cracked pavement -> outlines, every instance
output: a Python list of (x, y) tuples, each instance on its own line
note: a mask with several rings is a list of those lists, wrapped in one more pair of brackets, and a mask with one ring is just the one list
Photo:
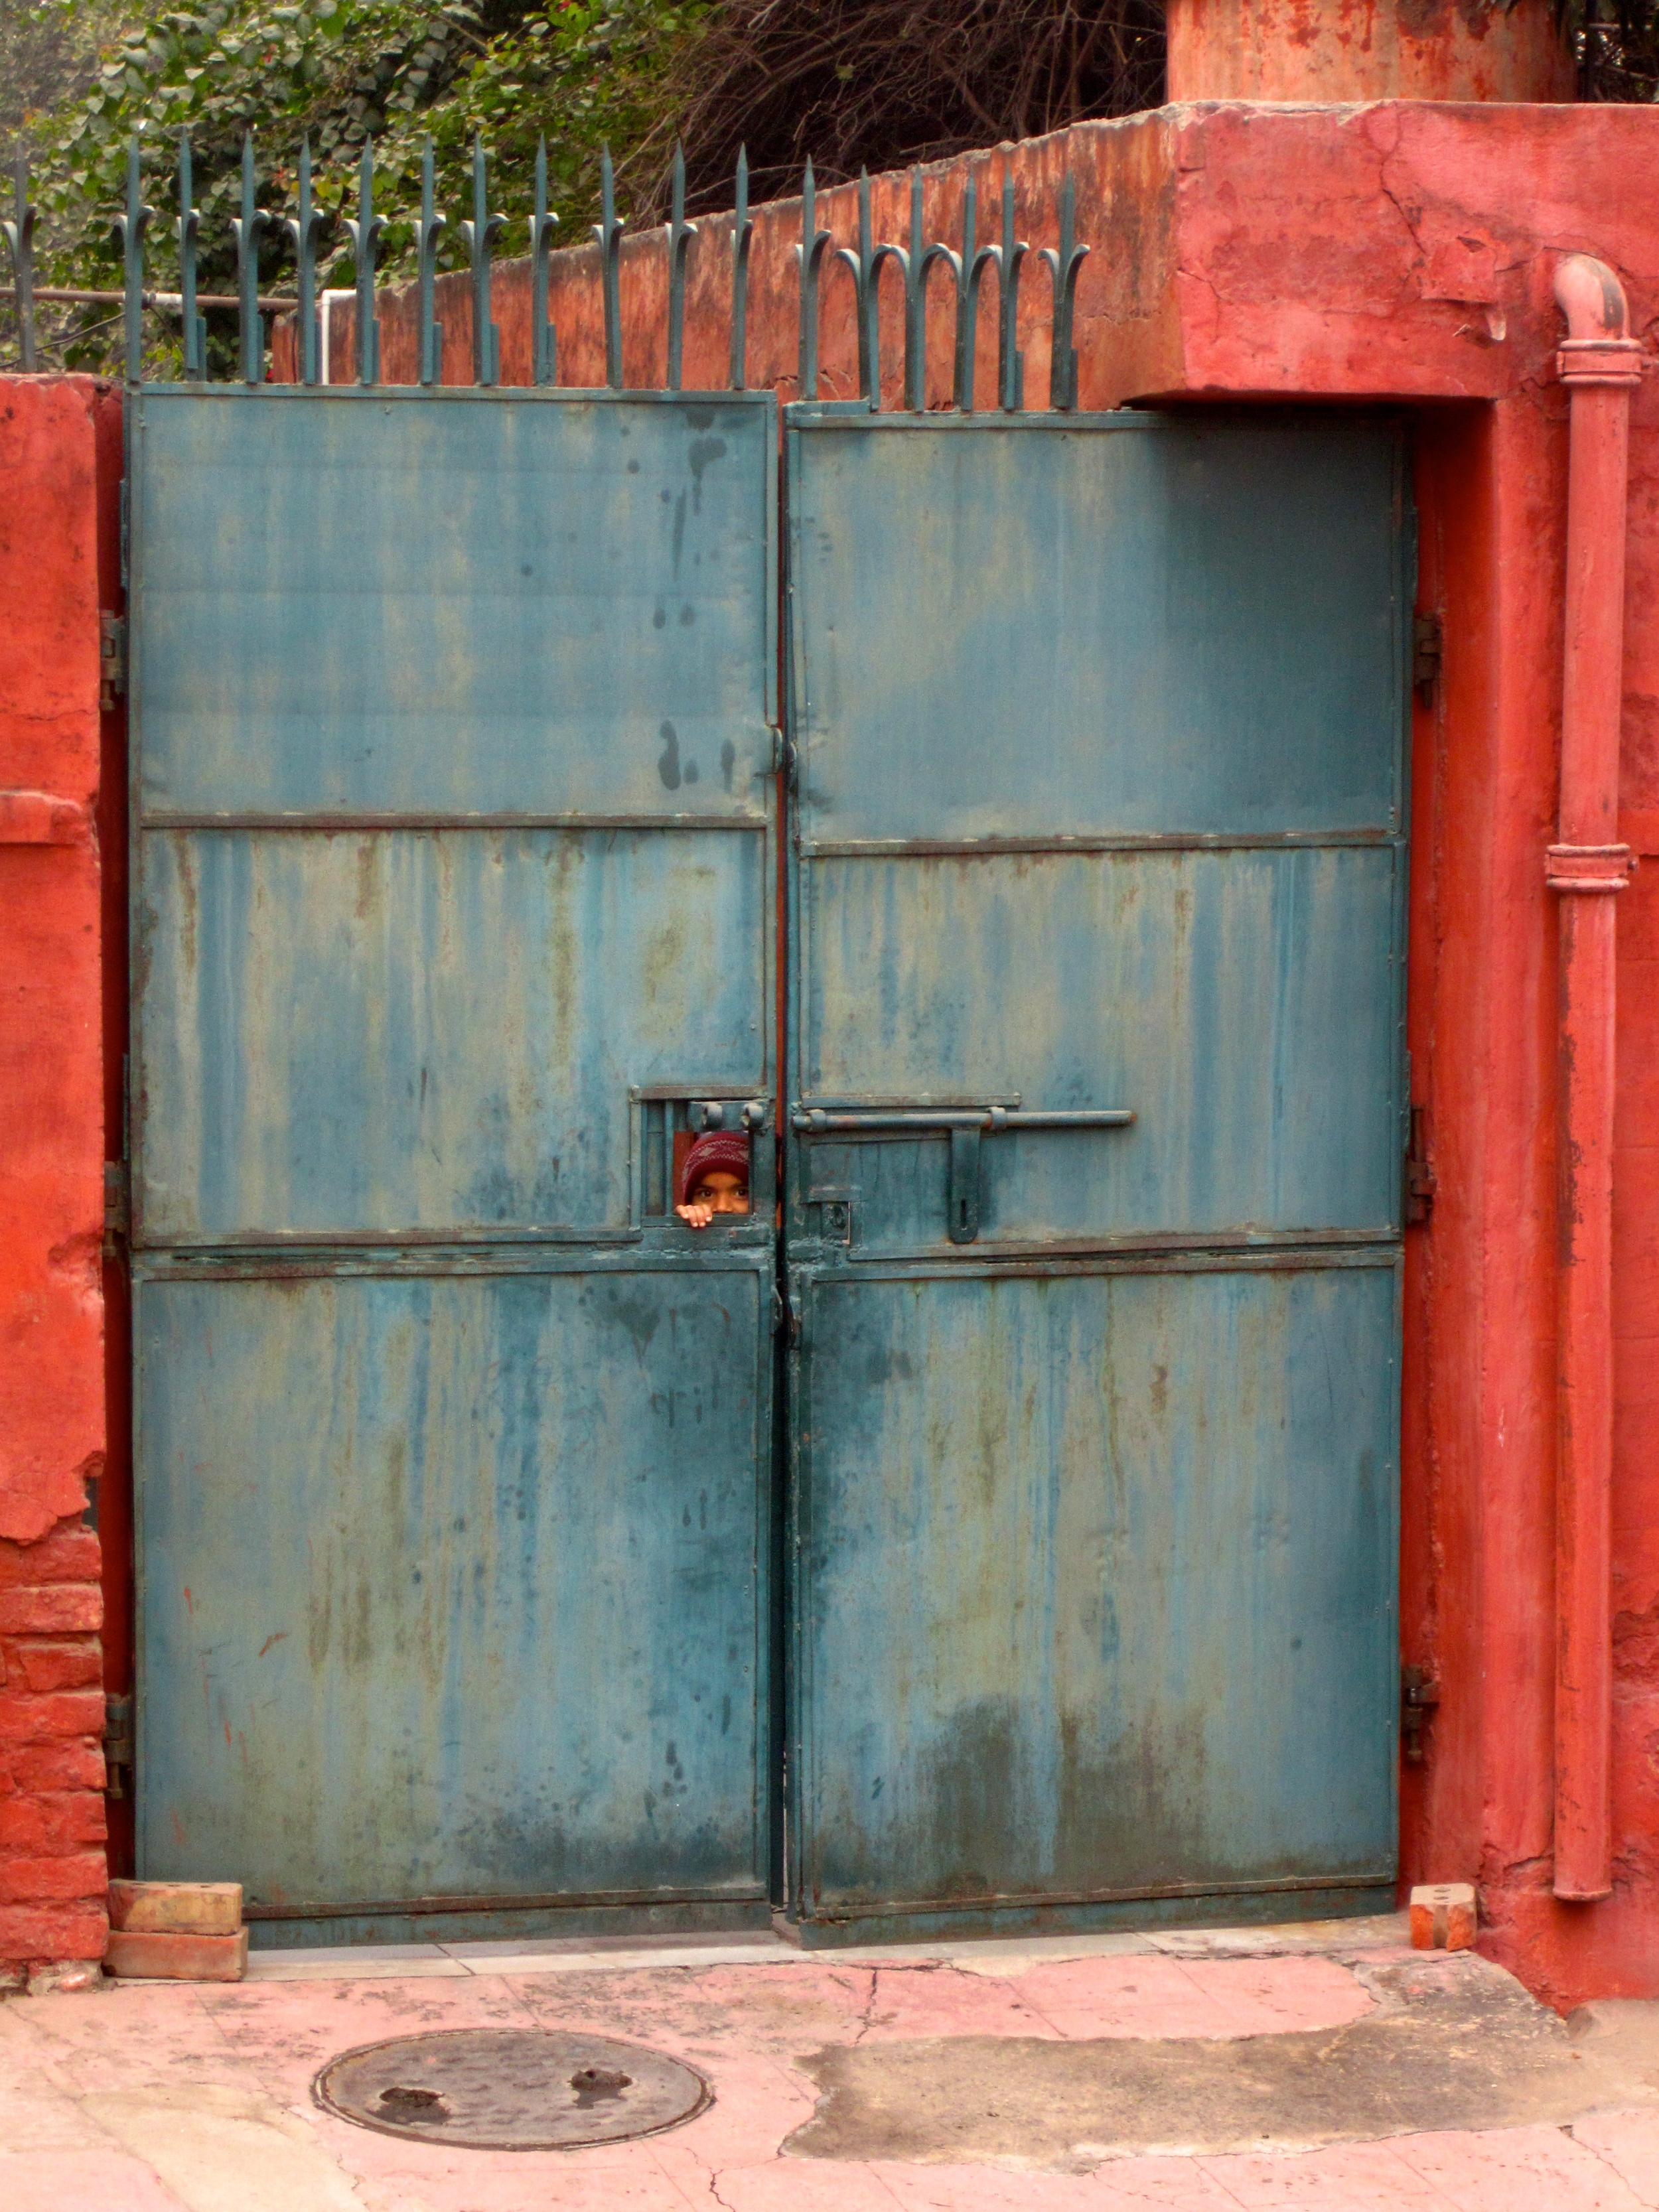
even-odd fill
[[(1486, 1960), (1409, 1952), (1393, 1919), (1276, 1929), (1187, 1931), (805, 1954), (768, 1936), (611, 1944), (428, 1945), (357, 1954), (263, 1954), (243, 1985), (128, 1984), (13, 1998), (0, 2005), (0, 2204), (13, 2212), (491, 2212), (544, 2205), (575, 2212), (1265, 2212), (1279, 2206), (1309, 2212), (1659, 2212), (1659, 2004), (1595, 2004), (1562, 2023)], [(564, 2152), (489, 2152), (375, 2133), (319, 2109), (311, 2083), (339, 2051), (397, 2035), (465, 2027), (556, 2027), (642, 2041), (692, 2063), (713, 2083), (714, 2103), (682, 2127), (643, 2140)]]

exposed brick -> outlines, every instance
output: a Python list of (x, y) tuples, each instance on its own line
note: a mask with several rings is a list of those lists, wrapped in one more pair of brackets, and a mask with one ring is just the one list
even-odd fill
[(13, 1796), (0, 1800), (0, 1850), (45, 1855), (69, 1853), (105, 1842), (107, 1826), (105, 1802), (100, 1792), (89, 1789), (28, 1796)]
[(77, 1790), (102, 1790), (106, 1778), (100, 1741), (14, 1746), (0, 1765), (12, 1790), (21, 1794)]
[(235, 1935), (242, 1927), (242, 1885), (230, 1882), (173, 1882), (114, 1879), (109, 1884), (108, 1907), (112, 1932), (154, 1933), (223, 1936)]
[(107, 1940), (107, 1919), (101, 1905), (0, 1905), (0, 1961), (26, 1961), (48, 1960), (101, 1959)]
[(248, 1942), (246, 1929), (234, 1934), (220, 1935), (123, 1931), (111, 1932), (104, 1958), (106, 1971), (117, 1977), (155, 1978), (217, 1981), (241, 1980), (246, 1972)]
[(9, 1690), (0, 1692), (0, 1742), (30, 1743), (81, 1736), (101, 1737), (105, 1717), (105, 1705), (102, 1692), (85, 1690), (58, 1692), (36, 1696)]
[(0, 1589), (0, 1635), (56, 1634), (80, 1632), (94, 1632), (103, 1625), (102, 1592), (96, 1587), (73, 1583), (56, 1585)]
[(37, 1543), (21, 1545), (0, 1541), (0, 1589), (58, 1583), (97, 1583), (102, 1569), (99, 1539), (94, 1531), (72, 1524), (60, 1528)]
[(88, 1637), (77, 1639), (21, 1643), (12, 1647), (10, 1680), (37, 1693), (102, 1684), (102, 1654), (95, 1638)]
[(105, 1898), (107, 1888), (107, 1863), (104, 1852), (83, 1850), (62, 1856), (23, 1858), (0, 1855), (0, 1904), (52, 1903)]
[(1413, 1886), (1409, 1902), (1411, 1941), (1414, 1948), (1457, 1950), (1474, 1948), (1477, 1923), (1476, 1892), (1473, 1885), (1459, 1883)]

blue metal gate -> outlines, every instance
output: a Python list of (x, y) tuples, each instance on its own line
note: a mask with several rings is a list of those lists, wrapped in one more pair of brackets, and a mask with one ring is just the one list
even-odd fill
[[(775, 731), (777, 407), (743, 386), (748, 225), (741, 173), (731, 261), (731, 393), (623, 393), (619, 235), (607, 167), (599, 236), (609, 391), (555, 392), (544, 204), (532, 216), (534, 391), (495, 389), (483, 155), (471, 229), (474, 387), (442, 390), (428, 191), (416, 389), (378, 385), (370, 156), (360, 173), (356, 388), (320, 388), (309, 167), (301, 159), (296, 387), (265, 386), (252, 148), (239, 229), (241, 386), (141, 386), (144, 209), (135, 149), (126, 208), (134, 864), (133, 1255), (137, 1415), (139, 1872), (241, 1880), (267, 1941), (763, 1919), (781, 1901), (808, 1939), (1048, 1920), (1306, 1912), (1385, 1900), (1393, 1878), (1408, 522), (1397, 432), (1374, 421), (1078, 415), (1071, 190), (1062, 193), (1047, 416), (1022, 410), (1013, 185), (1005, 179), (1000, 246), (978, 248), (970, 175), (957, 251), (926, 240), (918, 179), (908, 245), (836, 249), (854, 286), (860, 388), (878, 398), (878, 270), (895, 255), (904, 283), (904, 415), (814, 404), (823, 232), (803, 189), (800, 392), (784, 429), (789, 745)], [(750, 1132), (753, 1212), (699, 1234), (672, 1217), (681, 1147), (708, 1127)], [(955, 283), (954, 414), (925, 413), (927, 271)], [(998, 271), (998, 412), (974, 412), (978, 288)], [(205, 377), (185, 155), (179, 228), (186, 375)], [(787, 1066), (776, 1067), (779, 784), (788, 784)], [(678, 178), (670, 240), (667, 382), (679, 385), (688, 246)], [(780, 1482), (771, 1388), (779, 1319), (790, 1343)]]
[(756, 1142), (752, 1219), (700, 1243), (671, 1214), (675, 1134), (714, 1121), (769, 1132), (774, 1124), (775, 407), (769, 395), (658, 396), (144, 386), (131, 396), (135, 885), (134, 1260), (140, 1583), (139, 1872), (240, 1878), (269, 1940), (501, 1930), (551, 1911), (764, 1918), (769, 1889), (773, 1143)]
[(1022, 1919), (1356, 1909), (1389, 1898), (1395, 1868), (1395, 1577), (1402, 1073), (1406, 537), (1399, 438), (1366, 422), (910, 415), (793, 408), (786, 441), (793, 786), (787, 1252), (792, 1326), (790, 1905), (810, 1938)]

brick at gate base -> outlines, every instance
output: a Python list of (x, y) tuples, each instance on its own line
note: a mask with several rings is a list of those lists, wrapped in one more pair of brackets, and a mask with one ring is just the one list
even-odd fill
[(1477, 1919), (1476, 1893), (1473, 1886), (1465, 1882), (1416, 1886), (1411, 1890), (1409, 1908), (1411, 1940), (1413, 1948), (1456, 1951), (1474, 1948)]
[(236, 1982), (246, 1973), (248, 1942), (241, 1921), (242, 1890), (239, 1883), (144, 1881), (117, 1879), (109, 1887), (110, 1936), (104, 1956), (105, 1971), (118, 1978), (155, 1978)]

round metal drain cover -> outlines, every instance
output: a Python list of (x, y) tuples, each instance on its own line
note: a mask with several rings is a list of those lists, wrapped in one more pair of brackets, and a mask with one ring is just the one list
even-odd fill
[(315, 2092), (324, 2107), (357, 2124), (401, 2136), (482, 2148), (522, 2150), (602, 2144), (657, 2133), (693, 2118), (712, 2100), (708, 2085), (693, 2068), (646, 2046), (604, 2038), (538, 2030), (465, 2029), (414, 2035), (348, 2051), (331, 2061), (316, 2079)]

